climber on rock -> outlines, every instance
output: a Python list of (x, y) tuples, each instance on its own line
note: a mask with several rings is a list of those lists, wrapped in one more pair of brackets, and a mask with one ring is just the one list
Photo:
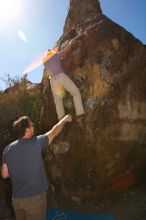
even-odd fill
[(56, 106), (56, 110), (58, 117), (59, 121), (65, 114), (65, 111), (63, 103), (63, 96), (64, 90), (65, 90), (71, 94), (73, 98), (75, 108), (76, 112), (77, 121), (78, 125), (80, 128), (84, 128), (85, 123), (84, 114), (84, 109), (83, 107), (81, 95), (79, 90), (72, 80), (65, 74), (61, 64), (61, 57), (62, 51), (58, 51), (58, 49), (53, 49), (55, 50), (48, 50), (48, 51), (45, 55), (43, 61), (45, 69), (45, 70), (49, 76), (50, 80), (51, 88), (53, 94), (54, 100)]

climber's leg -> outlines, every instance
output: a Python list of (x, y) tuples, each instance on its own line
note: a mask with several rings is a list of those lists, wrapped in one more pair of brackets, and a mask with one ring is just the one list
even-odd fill
[(65, 114), (64, 105), (63, 107), (63, 102), (64, 90), (63, 86), (59, 83), (58, 76), (56, 77), (51, 78), (50, 82), (51, 86), (51, 88), (53, 95), (56, 108), (56, 112), (58, 116), (59, 121)]
[(76, 115), (80, 115), (84, 114), (84, 109), (83, 107), (81, 95), (79, 90), (72, 80), (65, 74), (63, 73), (61, 73), (62, 77), (61, 75), (62, 79), (61, 78), (64, 89), (70, 93), (73, 97), (74, 104), (76, 112)]

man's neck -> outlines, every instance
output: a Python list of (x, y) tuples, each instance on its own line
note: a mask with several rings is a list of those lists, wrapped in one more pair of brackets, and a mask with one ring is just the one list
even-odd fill
[(32, 137), (32, 135), (26, 135), (21, 138), (25, 139), (31, 139)]

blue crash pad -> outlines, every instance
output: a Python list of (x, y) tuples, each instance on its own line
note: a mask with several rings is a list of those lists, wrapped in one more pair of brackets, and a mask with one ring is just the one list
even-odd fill
[(49, 210), (47, 214), (46, 220), (115, 220), (115, 218), (113, 216), (109, 215), (99, 215), (86, 213), (71, 211), (69, 211), (61, 209), (55, 208), (56, 209)]

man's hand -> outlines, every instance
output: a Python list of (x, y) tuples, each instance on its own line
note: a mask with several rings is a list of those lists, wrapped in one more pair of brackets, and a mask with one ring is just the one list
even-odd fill
[(48, 132), (47, 133), (49, 140), (49, 144), (52, 142), (55, 137), (59, 135), (62, 130), (64, 126), (67, 122), (71, 122), (72, 120), (72, 116), (71, 115), (67, 115), (63, 117), (52, 129)]
[(69, 113), (69, 115), (67, 115), (61, 119), (64, 120), (66, 122), (71, 122), (72, 121), (72, 117)]

